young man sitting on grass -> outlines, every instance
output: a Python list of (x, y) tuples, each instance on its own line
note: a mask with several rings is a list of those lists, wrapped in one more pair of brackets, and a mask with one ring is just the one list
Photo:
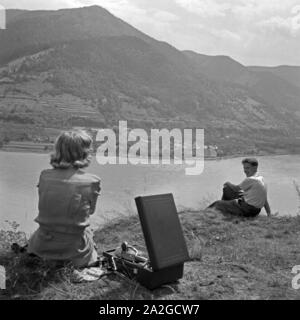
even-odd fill
[(263, 207), (264, 207), (268, 216), (270, 216), (271, 212), (267, 197), (267, 187), (263, 177), (257, 173), (258, 165), (257, 159), (253, 158), (245, 158), (242, 162), (246, 177), (239, 185), (235, 185), (229, 182), (224, 183), (222, 200), (217, 201), (211, 204), (208, 208), (214, 208), (220, 211), (224, 214), (230, 214), (235, 216), (248, 217), (256, 217), (260, 212)]

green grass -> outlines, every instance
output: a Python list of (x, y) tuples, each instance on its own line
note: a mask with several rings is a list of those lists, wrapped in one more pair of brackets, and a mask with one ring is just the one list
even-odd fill
[[(115, 274), (111, 274), (91, 283), (74, 284), (71, 280), (72, 267), (68, 266), (58, 267), (30, 259), (26, 255), (9, 253), (9, 245), (16, 233), (11, 232), (9, 241), (6, 233), (0, 233), (1, 247), (0, 263), (6, 267), (9, 278), (6, 296), (2, 295), (2, 299), (95, 299), (99, 300), (122, 299), (135, 300), (142, 299), (222, 299), (300, 299), (300, 290), (293, 290), (291, 284), (293, 275), (291, 271), (294, 265), (300, 265), (300, 217), (266, 217), (262, 216), (254, 219), (227, 218), (212, 210), (208, 211), (183, 212), (179, 215), (191, 258), (185, 265), (184, 275), (181, 280), (152, 291), (146, 289), (134, 281)], [(95, 240), (98, 246), (99, 253), (119, 246), (122, 241), (126, 241), (145, 252), (145, 244), (138, 217), (132, 216), (113, 220), (95, 232)], [(22, 234), (18, 232), (16, 240), (24, 241)]]

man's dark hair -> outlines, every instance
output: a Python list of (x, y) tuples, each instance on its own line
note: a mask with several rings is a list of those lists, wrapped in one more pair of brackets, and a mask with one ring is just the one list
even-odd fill
[(246, 158), (242, 160), (242, 164), (246, 164), (247, 163), (254, 167), (258, 167), (258, 160), (255, 158)]

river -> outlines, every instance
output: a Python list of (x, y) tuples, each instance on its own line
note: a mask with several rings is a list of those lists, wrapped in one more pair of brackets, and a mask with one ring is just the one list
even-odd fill
[[(87, 171), (98, 175), (102, 180), (102, 195), (98, 202), (97, 209), (92, 218), (92, 226), (96, 227), (111, 218), (136, 212), (134, 197), (142, 195), (165, 193), (173, 193), (178, 210), (185, 208), (192, 209), (203, 208), (210, 202), (220, 197), (223, 182), (230, 181), (237, 184), (244, 178), (241, 162), (241, 158), (233, 158), (233, 159), (205, 161), (204, 171), (200, 176), (186, 176), (183, 165), (146, 165), (142, 166), (122, 165), (99, 165), (94, 158)], [(49, 167), (49, 156), (45, 154), (13, 152), (0, 152), (0, 227), (6, 228), (5, 220), (14, 221), (20, 223), (20, 229), (29, 234), (35, 230), (38, 225), (32, 220), (36, 217), (38, 199), (36, 186), (38, 181), (40, 172), (44, 169)], [(295, 180), (300, 186), (300, 155), (287, 155), (283, 156), (258, 156), (260, 173), (264, 176), (268, 184), (269, 202), (273, 212), (277, 212), (281, 215), (296, 215), (299, 210), (299, 201), (294, 184)], [(263, 209), (261, 214), (266, 214)]]

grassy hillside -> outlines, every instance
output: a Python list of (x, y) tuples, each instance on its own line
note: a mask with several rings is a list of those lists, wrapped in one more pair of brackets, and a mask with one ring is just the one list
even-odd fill
[(281, 112), (283, 116), (288, 110), (296, 114), (297, 118), (299, 114), (300, 94), (298, 85), (300, 77), (300, 68), (291, 66), (289, 67), (246, 67), (229, 57), (223, 56), (209, 56), (198, 54), (192, 51), (184, 51), (184, 53), (194, 63), (196, 68), (208, 77), (217, 81), (228, 83), (233, 83), (238, 86), (241, 86), (247, 89), (250, 95), (258, 97)]
[(217, 145), (224, 155), (241, 153), (300, 152), (299, 140), (300, 132), (299, 104), (300, 100), (299, 90), (289, 82), (269, 72), (254, 72), (228, 57), (211, 57), (189, 52), (182, 52), (166, 43), (155, 40), (114, 16), (100, 6), (53, 11), (8, 11), (8, 29), (0, 31), (0, 63), (0, 144), (8, 138), (12, 140), (53, 140), (47, 131), (53, 129), (68, 129), (75, 126), (100, 128), (117, 126), (119, 120), (127, 120), (131, 128), (205, 128), (205, 144)]
[(289, 82), (294, 86), (300, 87), (300, 67), (298, 66), (288, 66), (268, 67), (264, 67), (254, 66), (252, 67), (248, 67), (248, 69), (253, 71), (260, 72), (271, 72), (276, 75)]
[[(262, 216), (253, 220), (235, 219), (226, 218), (213, 211), (201, 211), (199, 212), (186, 212), (179, 214), (190, 254), (191, 260), (185, 264), (184, 277), (177, 283), (167, 285), (153, 291), (149, 291), (134, 281), (123, 277), (117, 274), (112, 274), (92, 283), (73, 284), (70, 280), (71, 268), (54, 269), (51, 265), (34, 262), (21, 254), (16, 255), (8, 251), (9, 243), (16, 238), (22, 238), (22, 234), (0, 232), (0, 238), (2, 246), (1, 251), (0, 264), (5, 265), (9, 276), (8, 286), (6, 295), (2, 295), (2, 299), (94, 299), (98, 300), (121, 299), (230, 299), (300, 299), (300, 290), (294, 290), (291, 285), (292, 277), (291, 271), (294, 265), (299, 265), (300, 250), (299, 246), (300, 236), (300, 217), (275, 217), (269, 218)], [(137, 217), (133, 217), (118, 219), (111, 222), (95, 232), (95, 239), (98, 245), (99, 252), (119, 246), (124, 239), (141, 250), (146, 250), (139, 222)]]

